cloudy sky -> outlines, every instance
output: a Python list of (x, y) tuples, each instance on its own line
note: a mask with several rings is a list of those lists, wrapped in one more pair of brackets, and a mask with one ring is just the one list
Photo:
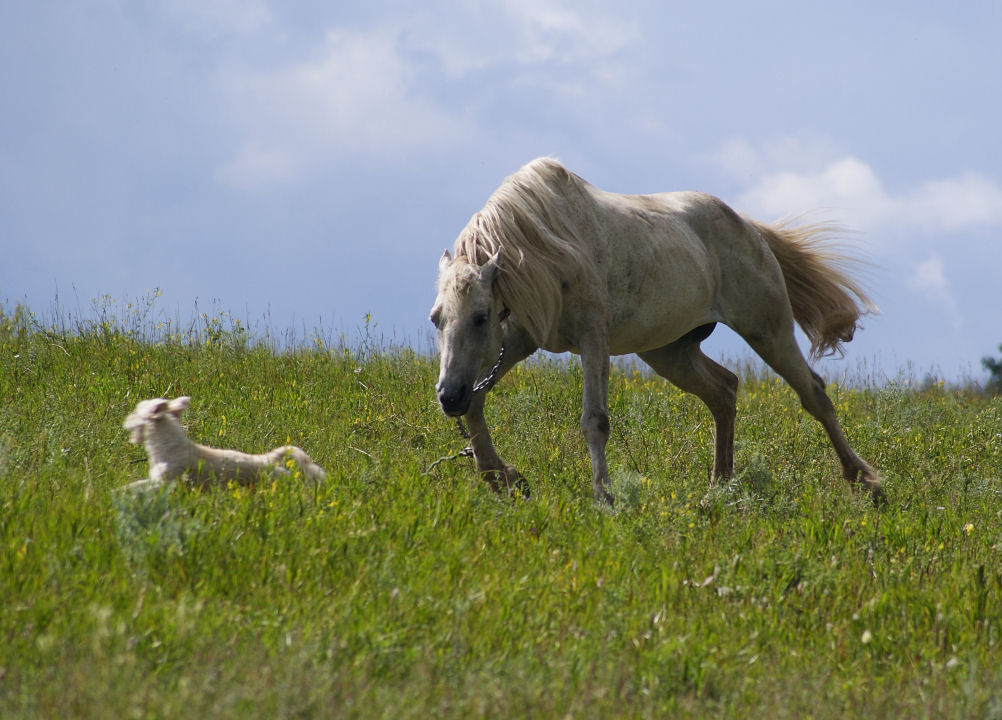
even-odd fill
[[(221, 0), (13, 0), (0, 4), (0, 303), (24, 302), (41, 315), (54, 306), (86, 310), (97, 297), (136, 299), (159, 287), (161, 308), (188, 318), (195, 307), (223, 309), (255, 326), (331, 328), (357, 338), (367, 313), (391, 341), (425, 344), (438, 256), (506, 175), (537, 155), (553, 155), (598, 187), (632, 194), (692, 188), (714, 193), (742, 211), (767, 221), (812, 210), (810, 217), (848, 225), (856, 252), (871, 263), (864, 277), (883, 314), (870, 318), (832, 374), (863, 365), (882, 373), (984, 378), (979, 359), (1002, 344), (1002, 8), (995, 0), (960, 3), (845, 0), (839, 3), (510, 0), (440, 2)], [(715, 354), (735, 355), (741, 345), (725, 335), (711, 339)]]

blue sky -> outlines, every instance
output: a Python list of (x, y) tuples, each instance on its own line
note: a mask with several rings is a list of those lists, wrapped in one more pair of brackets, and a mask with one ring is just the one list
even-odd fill
[[(280, 2), (265, 0), (35, 0), (0, 4), (0, 184), (0, 300), (44, 312), (54, 304), (85, 308), (102, 295), (131, 300), (160, 287), (161, 305), (186, 317), (197, 302), (276, 329), (323, 326), (356, 336), (367, 312), (387, 339), (425, 343), (438, 257), (506, 175), (537, 155), (553, 155), (600, 188), (637, 193), (693, 188), (718, 195), (737, 209), (766, 221), (813, 210), (809, 217), (848, 225), (856, 252), (871, 263), (864, 277), (883, 314), (868, 319), (842, 362), (824, 367), (830, 377), (862, 365), (881, 373), (983, 378), (979, 360), (1002, 344), (1002, 4), (995, 2), (702, 2), (515, 0), (492, 2)], [(713, 352), (732, 356), (744, 351), (723, 333), (711, 339)]]

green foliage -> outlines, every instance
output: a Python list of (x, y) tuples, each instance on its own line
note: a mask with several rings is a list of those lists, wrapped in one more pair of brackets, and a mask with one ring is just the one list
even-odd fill
[[(990, 393), (996, 395), (1002, 395), (1002, 358), (996, 359), (989, 356), (982, 359), (982, 365), (990, 374), (986, 389)], [(999, 351), (1002, 352), (1002, 345), (999, 345)]]
[[(368, 328), (362, 352), (316, 339), (306, 351), (252, 343), (243, 325), (219, 314), (189, 324), (162, 322), (143, 305), (66, 328), (46, 325), (20, 306), (0, 318), (0, 717), (756, 717), (998, 717), (1002, 711), (1002, 401), (938, 387), (829, 388), (852, 443), (885, 474), (890, 503), (880, 511), (846, 488), (823, 434), (787, 387), (768, 377), (748, 377), (742, 385), (738, 421), (738, 478), (711, 489), (706, 479), (711, 460), (710, 418), (698, 401), (638, 372), (614, 370), (610, 391), (613, 436), (608, 449), (618, 507), (608, 512), (592, 504), (587, 453), (579, 432), (580, 368), (543, 361), (519, 367), (494, 389), (488, 411), (500, 452), (531, 480), (531, 500), (498, 498), (477, 480), (469, 458), (432, 463), (466, 444), (434, 403), (435, 361), (407, 350), (378, 350)], [(185, 424), (196, 441), (257, 452), (288, 441), (303, 446), (329, 473), (320, 485), (296, 478), (248, 490), (129, 492), (122, 487), (146, 472), (145, 453), (128, 442), (120, 422), (139, 398), (183, 394), (194, 398)]]

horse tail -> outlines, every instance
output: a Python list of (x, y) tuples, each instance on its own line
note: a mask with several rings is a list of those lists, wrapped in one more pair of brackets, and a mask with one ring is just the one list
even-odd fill
[(785, 223), (772, 225), (751, 221), (768, 245), (781, 267), (794, 317), (811, 343), (810, 355), (814, 358), (843, 352), (842, 343), (851, 341), (861, 316), (879, 310), (849, 273), (849, 268), (860, 262), (834, 248), (826, 240), (839, 229), (827, 224), (812, 224), (796, 226)]

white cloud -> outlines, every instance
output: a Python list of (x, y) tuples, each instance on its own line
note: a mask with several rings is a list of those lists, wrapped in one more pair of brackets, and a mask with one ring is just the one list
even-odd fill
[(750, 184), (763, 176), (783, 171), (800, 173), (812, 171), (825, 166), (844, 155), (827, 138), (805, 134), (771, 139), (756, 147), (743, 138), (734, 138), (724, 144), (720, 149), (705, 158), (740, 183)]
[(478, 74), (496, 72), (491, 81), (540, 87), (577, 96), (582, 88), (596, 82), (613, 82), (620, 70), (615, 58), (620, 52), (636, 43), (639, 35), (636, 24), (617, 15), (604, 14), (600, 7), (563, 0), (494, 0), (490, 2), (467, 2), (450, 4), (445, 12), (428, 12), (425, 6), (410, 16), (398, 20), (400, 33), (412, 50), (434, 58), (443, 76), (455, 79), (474, 77)]
[(783, 217), (820, 209), (837, 213), (840, 221), (853, 228), (868, 229), (883, 222), (890, 215), (894, 202), (887, 194), (879, 178), (869, 166), (852, 156), (834, 161), (818, 171), (799, 172), (789, 171), (772, 173), (762, 177), (740, 195), (736, 204), (743, 210), (765, 218)]
[(1002, 186), (989, 176), (973, 173), (923, 182), (896, 192), (889, 190), (874, 169), (861, 159), (848, 155), (833, 158), (831, 144), (823, 143), (814, 149), (798, 141), (778, 143), (760, 150), (742, 141), (731, 141), (710, 158), (713, 162), (744, 182), (746, 189), (740, 193), (734, 205), (746, 212), (764, 218), (782, 217), (819, 209), (832, 214), (849, 227), (867, 232), (929, 234), (1002, 224)]
[(916, 264), (907, 284), (915, 290), (939, 294), (946, 293), (948, 287), (944, 272), (943, 259), (937, 255), (932, 255), (926, 260)]
[(610, 56), (626, 46), (636, 32), (632, 26), (613, 16), (584, 15), (579, 4), (571, 3), (560, 0), (506, 0), (499, 4), (517, 24), (521, 37), (521, 46), (517, 51), (517, 56), (523, 63), (532, 64), (554, 60), (567, 63)]
[[(321, 167), (349, 159), (390, 160), (405, 154), (468, 147), (498, 130), (498, 109), (512, 92), (524, 101), (527, 87), (574, 98), (585, 98), (596, 85), (616, 86), (616, 53), (628, 45), (635, 34), (632, 25), (564, 0), (498, 0), (485, 6), (464, 2), (439, 13), (422, 8), (367, 29), (332, 29), (307, 56), (263, 71), (243, 65), (220, 72), (220, 84), (239, 138), (233, 153), (217, 174), (228, 185), (247, 188), (294, 181)], [(232, 8), (232, 0), (214, 0), (219, 8)]]
[(919, 304), (924, 307), (935, 306), (945, 313), (948, 323), (955, 329), (960, 329), (965, 325), (964, 316), (956, 297), (948, 281), (942, 257), (938, 253), (934, 253), (925, 260), (915, 264), (906, 282), (907, 286), (914, 291), (920, 299)]
[(230, 162), (219, 171), (219, 178), (232, 187), (247, 189), (264, 184), (282, 183), (292, 180), (302, 171), (305, 161), (303, 157), (297, 157), (295, 152), (276, 145), (265, 145), (253, 140), (245, 143)]
[(990, 226), (1002, 224), (1002, 187), (991, 178), (977, 173), (969, 173), (957, 177), (925, 182), (906, 198), (906, 209), (922, 224), (928, 225), (932, 229), (952, 231), (972, 226)]
[(187, 25), (189, 30), (198, 34), (206, 34), (218, 32), (250, 33), (261, 29), (271, 22), (272, 16), (265, 0), (161, 0), (160, 4), (166, 16)]
[(235, 186), (250, 186), (290, 180), (320, 165), (352, 157), (393, 156), (410, 149), (432, 149), (455, 140), (463, 132), (459, 121), (416, 92), (411, 71), (399, 52), (396, 35), (385, 30), (358, 34), (331, 30), (314, 58), (272, 71), (258, 72), (246, 69), (224, 73), (221, 81), (230, 103), (235, 123), (245, 136), (235, 156), (220, 172), (221, 179)]

